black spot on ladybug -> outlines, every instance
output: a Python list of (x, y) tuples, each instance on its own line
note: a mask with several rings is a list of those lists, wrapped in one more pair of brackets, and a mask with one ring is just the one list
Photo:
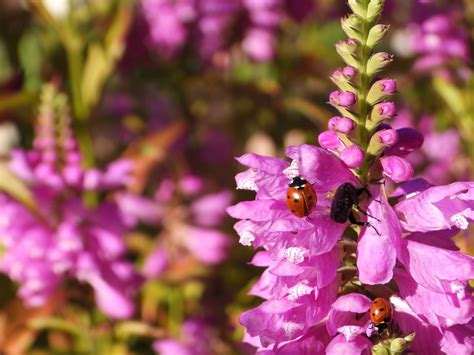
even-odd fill
[(290, 199), (290, 197), (291, 196), (287, 195), (287, 199)]
[(297, 203), (299, 202), (299, 199), (294, 199), (294, 202)]
[(297, 212), (293, 209), (290, 211), (293, 213)]
[(385, 311), (385, 308), (379, 308), (381, 309), (378, 311), (383, 312)]
[(377, 304), (379, 302), (376, 300), (372, 302), (374, 303), (372, 304)]
[(375, 313), (372, 313), (372, 316), (375, 316)]
[(310, 200), (314, 199), (313, 198), (313, 196), (311, 195), (307, 198)]

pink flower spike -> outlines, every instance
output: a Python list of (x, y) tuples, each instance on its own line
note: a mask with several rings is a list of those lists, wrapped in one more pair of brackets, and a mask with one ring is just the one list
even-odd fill
[(384, 157), (380, 159), (383, 169), (383, 174), (391, 179), (395, 182), (400, 183), (409, 180), (413, 176), (414, 170), (412, 165), (406, 160), (402, 158), (395, 156), (387, 156), (389, 157)]
[(361, 148), (356, 145), (352, 145), (352, 146), (345, 148), (341, 153), (340, 157), (343, 162), (350, 168), (356, 168), (360, 167), (363, 161), (365, 156), (364, 153)]

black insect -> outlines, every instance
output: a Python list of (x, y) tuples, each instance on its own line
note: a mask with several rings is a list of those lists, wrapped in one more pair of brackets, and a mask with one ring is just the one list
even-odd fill
[(365, 191), (369, 197), (371, 193), (365, 188), (358, 189), (349, 183), (344, 183), (338, 187), (333, 198), (330, 211), (330, 215), (331, 219), (338, 223), (346, 223), (348, 219), (351, 224), (362, 226), (369, 226), (373, 228), (379, 236), (380, 235), (375, 227), (368, 222), (362, 222), (357, 220), (352, 209), (354, 208), (359, 212), (365, 215), (373, 218), (379, 220), (373, 216), (369, 215), (366, 211), (362, 210), (359, 205), (359, 198)]

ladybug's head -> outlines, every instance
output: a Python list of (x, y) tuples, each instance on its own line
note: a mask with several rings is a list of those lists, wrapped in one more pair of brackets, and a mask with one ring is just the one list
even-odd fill
[(307, 183), (307, 181), (299, 176), (295, 176), (297, 177), (294, 177), (289, 185), (289, 187), (300, 187)]

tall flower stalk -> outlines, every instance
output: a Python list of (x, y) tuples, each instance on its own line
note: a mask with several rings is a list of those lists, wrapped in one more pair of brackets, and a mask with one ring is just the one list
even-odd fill
[[(397, 88), (395, 80), (377, 76), (392, 60), (392, 56), (384, 52), (374, 52), (374, 47), (384, 38), (389, 26), (377, 24), (384, 4), (383, 0), (348, 0), (352, 13), (341, 21), (342, 27), (349, 38), (336, 44), (336, 50), (348, 66), (335, 70), (331, 78), (339, 89), (330, 94), (328, 102), (342, 114), (329, 120), (327, 130), (317, 137), (321, 148), (307, 144), (287, 147), (286, 154), (292, 161), (248, 153), (236, 159), (251, 169), (236, 175), (237, 188), (256, 191), (256, 200), (242, 202), (228, 209), (230, 216), (241, 220), (235, 225), (241, 244), (261, 248), (252, 261), (255, 266), (267, 268), (249, 293), (266, 299), (261, 305), (242, 314), (240, 320), (247, 332), (244, 340), (253, 345), (258, 353), (297, 353), (358, 354), (370, 352), (378, 354), (399, 354), (409, 349), (418, 353), (472, 353), (473, 299), (468, 281), (474, 277), (474, 258), (460, 253), (451, 238), (474, 221), (474, 182), (459, 182), (444, 186), (434, 186), (422, 179), (412, 179), (413, 169), (405, 157), (423, 144), (423, 135), (410, 127), (394, 130), (386, 122), (395, 115), (395, 104), (389, 100)], [(286, 205), (288, 184), (298, 175), (306, 180), (317, 194), (317, 204), (302, 218), (295, 216)], [(355, 217), (344, 223), (335, 220), (332, 208), (336, 191), (342, 184), (351, 184), (361, 194), (350, 212)], [(369, 313), (374, 298), (382, 297), (390, 301), (395, 312), (385, 332), (378, 332)], [(404, 183), (393, 191), (389, 187), (400, 183)]]

